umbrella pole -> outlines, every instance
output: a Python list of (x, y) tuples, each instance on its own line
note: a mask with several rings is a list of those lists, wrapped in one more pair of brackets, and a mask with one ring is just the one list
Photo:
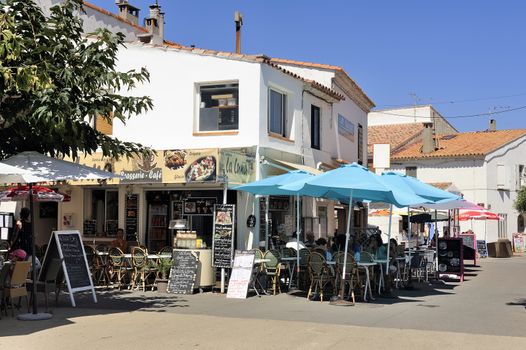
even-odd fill
[[(299, 243), (300, 231), (300, 198), (299, 193), (296, 197), (296, 228), (297, 236), (296, 238), (297, 242), (296, 253), (297, 251), (296, 272), (297, 282), (297, 286), (299, 289), (300, 277), (299, 275), (300, 271), (300, 247)], [(292, 276), (289, 277), (292, 278)]]
[(391, 234), (392, 216), (393, 206), (394, 205), (390, 204), (389, 217), (388, 237), (387, 246), (387, 257), (385, 274), (387, 277), (389, 273), (390, 251), (390, 244)]
[(438, 232), (437, 221), (438, 223), (437, 215), (437, 211), (435, 208), (435, 225), (434, 229), (435, 233), (434, 232), (435, 246), (435, 262), (436, 276), (437, 281), (439, 277), (438, 266)]
[(266, 196), (265, 201), (265, 250), (266, 252), (269, 248), (269, 196)]
[(342, 270), (342, 276), (340, 292), (340, 299), (343, 300), (345, 287), (345, 281), (346, 269), (348, 249), (348, 245), (350, 238), (351, 224), (352, 220), (353, 208), (353, 193), (351, 189), (351, 193), (349, 199), (349, 211), (347, 219), (347, 228), (345, 245), (344, 250), (344, 262)]
[(32, 304), (33, 314), (37, 314), (37, 308), (36, 291), (37, 279), (35, 264), (36, 266), (36, 257), (34, 225), (34, 215), (33, 192), (33, 184), (29, 182), (29, 195), (30, 217), (31, 241), (31, 246), (32, 250), (31, 254), (32, 260), (32, 275), (33, 283), (31, 293), (31, 298), (33, 302)]

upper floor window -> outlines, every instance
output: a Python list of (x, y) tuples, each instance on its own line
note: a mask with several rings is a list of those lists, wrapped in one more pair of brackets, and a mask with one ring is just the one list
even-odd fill
[(239, 91), (237, 82), (228, 84), (221, 84), (200, 86), (199, 131), (212, 131), (237, 130), (239, 126), (239, 120), (238, 116), (239, 112)]
[(286, 137), (286, 110), (287, 106), (286, 95), (275, 90), (269, 88), (269, 132), (285, 137)]
[(320, 144), (320, 108), (316, 106), (312, 105), (311, 106), (311, 146), (312, 148), (320, 150), (321, 145)]
[(358, 141), (357, 145), (358, 155), (358, 162), (359, 164), (363, 164), (363, 155), (364, 151), (363, 144), (363, 126), (360, 124), (358, 124), (357, 137)]

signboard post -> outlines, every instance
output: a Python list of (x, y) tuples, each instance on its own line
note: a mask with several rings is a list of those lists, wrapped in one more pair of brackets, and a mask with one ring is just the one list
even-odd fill
[(227, 294), (227, 298), (231, 298), (246, 299), (250, 282), (251, 280), (255, 256), (254, 251), (244, 251), (236, 250), (233, 267), (228, 286)]
[(199, 263), (199, 252), (181, 249), (177, 249), (173, 251), (173, 259), (168, 282), (167, 291), (168, 293), (179, 294), (193, 294), (194, 287)]
[(44, 275), (48, 265), (54, 257), (62, 260), (62, 267), (68, 290), (72, 306), (76, 307), (74, 296), (75, 292), (91, 290), (94, 302), (97, 302), (95, 291), (84, 248), (79, 231), (75, 230), (53, 231), (43, 260), (40, 274)]

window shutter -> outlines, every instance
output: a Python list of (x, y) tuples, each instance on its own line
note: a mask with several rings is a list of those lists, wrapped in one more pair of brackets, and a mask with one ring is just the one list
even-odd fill
[[(96, 118), (95, 123), (95, 129), (100, 132), (106, 135), (112, 135), (113, 133), (113, 124), (111, 123), (106, 119), (100, 115), (99, 114)], [(110, 119), (113, 119), (112, 115)]]

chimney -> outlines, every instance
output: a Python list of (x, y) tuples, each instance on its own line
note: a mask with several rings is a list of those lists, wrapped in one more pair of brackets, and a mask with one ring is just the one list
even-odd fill
[(145, 26), (148, 30), (148, 34), (139, 35), (140, 40), (143, 42), (155, 44), (162, 44), (164, 41), (164, 13), (160, 11), (161, 7), (157, 2), (149, 7), (149, 16), (144, 20)]
[(120, 17), (137, 25), (138, 25), (139, 21), (139, 13), (140, 9), (130, 4), (129, 4), (128, 0), (116, 0), (116, 2), (115, 2), (119, 9), (119, 17)]
[(496, 120), (494, 119), (490, 119), (489, 123), (489, 127), (488, 131), (496, 131)]
[(237, 54), (241, 54), (241, 28), (243, 24), (243, 19), (242, 15), (239, 11), (235, 11), (234, 18), (236, 30), (236, 52)]
[(427, 122), (423, 123), (423, 127), (424, 126), (422, 138), (423, 144), (422, 149), (422, 153), (427, 154), (431, 153), (436, 150), (435, 149), (435, 145), (433, 135), (433, 123)]

